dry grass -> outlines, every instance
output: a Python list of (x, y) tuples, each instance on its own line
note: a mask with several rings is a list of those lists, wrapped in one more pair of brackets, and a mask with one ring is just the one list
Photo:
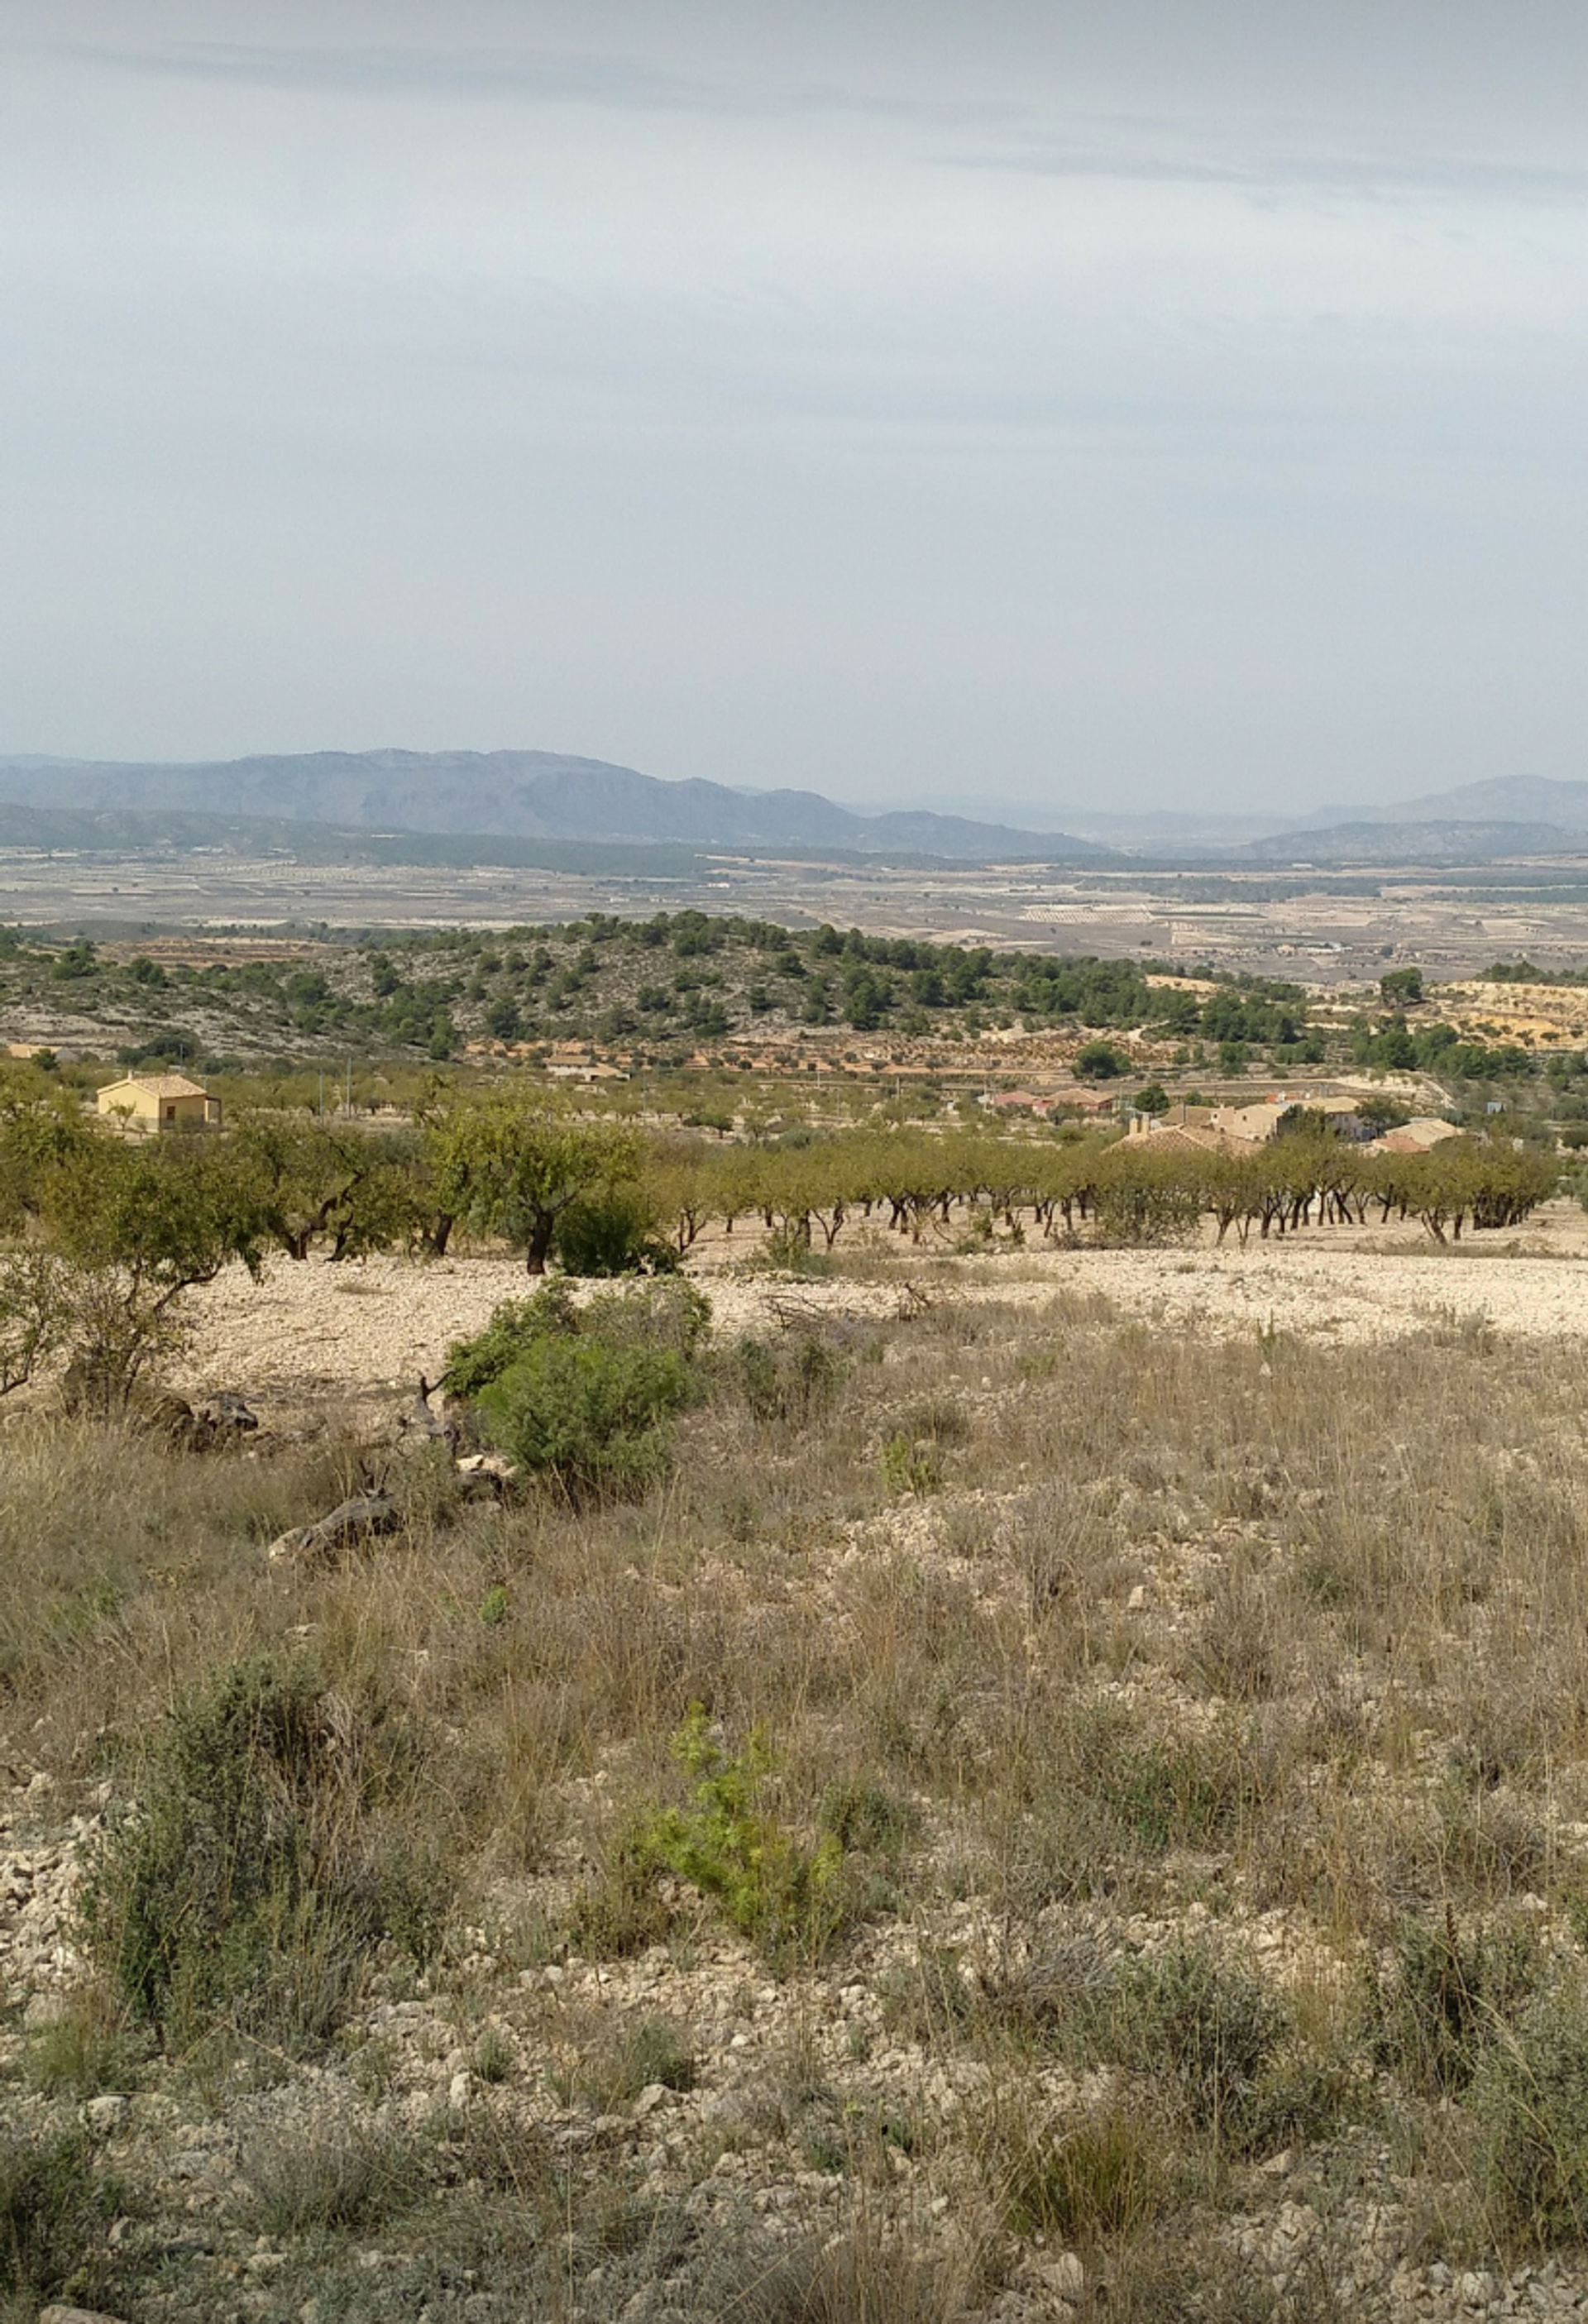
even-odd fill
[[(832, 2047), (734, 2135), (803, 2152), (803, 2168), (948, 2190), (956, 2219), (983, 2218), (976, 2267), (1009, 2273), (1037, 2236), (1095, 2251), (1117, 2314), (1268, 2313), (1245, 2273), (1166, 2274), (1168, 2243), (1257, 2200), (1242, 2172), (1277, 2153), (1394, 2142), (1411, 2178), (1461, 2181), (1487, 2249), (1571, 2235), (1588, 2173), (1588, 2131), (1563, 2098), (1542, 2160), (1523, 2140), (1530, 2082), (1554, 2091), (1577, 2052), (1588, 1910), (1588, 1444), (1580, 1369), (1551, 1350), (1456, 1333), (1373, 1350), (1159, 1336), (1086, 1303), (927, 1314), (874, 1328), (831, 1401), (760, 1419), (728, 1372), (690, 1416), (674, 1477), (640, 1505), (574, 1513), (549, 1501), (457, 1509), (416, 1470), (406, 1534), (337, 1570), (266, 1568), (260, 1545), (337, 1497), (352, 1457), (331, 1445), (253, 1462), (173, 1455), (143, 1441), (31, 1423), (11, 1431), (0, 1528), (0, 1634), (7, 1729), (68, 1781), (126, 1764), (125, 1746), (200, 1673), (255, 1655), (305, 1655), (337, 1699), (389, 1702), (433, 1740), (414, 1829), (443, 1817), (467, 1868), (459, 1916), (506, 1914), (530, 1958), (667, 1941), (673, 1950), (645, 2017), (561, 2027), (564, 2097), (605, 2112), (711, 2075), (688, 2014), (691, 1952), (716, 1926), (687, 1884), (643, 1884), (626, 1934), (613, 1885), (630, 1820), (681, 1795), (668, 1741), (697, 1703), (737, 1742), (759, 1727), (771, 1741), (764, 1811), (809, 1845), (826, 1829), (869, 1881), (848, 1956), (819, 1990), (868, 1985), (920, 2070), (992, 2067), (1005, 2096), (995, 2111), (919, 2101), (908, 2144), (855, 2126), (903, 2120)], [(896, 2229), (882, 2219), (755, 2269), (723, 2314), (934, 2316), (931, 2273), (875, 2263)], [(900, 1434), (941, 1459), (937, 1491), (911, 1490), (881, 1456)], [(503, 2042), (489, 2080), (512, 2088), (521, 2051)]]

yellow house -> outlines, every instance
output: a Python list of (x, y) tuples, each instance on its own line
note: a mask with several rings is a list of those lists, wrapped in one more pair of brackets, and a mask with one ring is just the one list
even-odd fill
[(129, 1075), (97, 1091), (97, 1113), (132, 1130), (155, 1133), (194, 1126), (218, 1126), (221, 1120), (221, 1101), (209, 1097), (202, 1088), (180, 1074)]

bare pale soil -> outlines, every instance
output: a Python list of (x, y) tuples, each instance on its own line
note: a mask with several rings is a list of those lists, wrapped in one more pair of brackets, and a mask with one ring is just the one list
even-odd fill
[[(1286, 1239), (1214, 1247), (1211, 1226), (1195, 1245), (1156, 1250), (1059, 1250), (1036, 1240), (983, 1260), (948, 1257), (944, 1242), (914, 1246), (877, 1231), (863, 1241), (847, 1232), (837, 1251), (843, 1273), (789, 1284), (744, 1270), (762, 1238), (753, 1227), (705, 1236), (690, 1256), (688, 1272), (706, 1289), (722, 1330), (760, 1329), (793, 1296), (814, 1314), (891, 1315), (909, 1283), (954, 1301), (1040, 1305), (1060, 1292), (1105, 1297), (1125, 1314), (1168, 1329), (1192, 1324), (1225, 1336), (1274, 1328), (1346, 1343), (1423, 1332), (1460, 1316), (1525, 1338), (1588, 1335), (1588, 1219), (1575, 1201), (1554, 1201), (1522, 1230), (1473, 1233), (1445, 1250), (1406, 1224), (1357, 1231), (1314, 1228)], [(258, 1285), (240, 1267), (192, 1296), (193, 1335), (183, 1385), (254, 1392), (267, 1399), (306, 1390), (411, 1387), (420, 1374), (437, 1380), (452, 1341), (481, 1328), (497, 1303), (533, 1289), (517, 1260), (478, 1255), (425, 1264), (383, 1255), (347, 1265), (273, 1259)]]

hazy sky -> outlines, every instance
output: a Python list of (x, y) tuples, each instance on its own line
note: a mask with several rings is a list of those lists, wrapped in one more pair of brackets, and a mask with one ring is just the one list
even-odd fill
[(1569, 0), (0, 0), (0, 749), (147, 758), (383, 744), (549, 747), (749, 785), (802, 784), (849, 798), (1298, 807), (1515, 772), (1588, 778), (1588, 7)]

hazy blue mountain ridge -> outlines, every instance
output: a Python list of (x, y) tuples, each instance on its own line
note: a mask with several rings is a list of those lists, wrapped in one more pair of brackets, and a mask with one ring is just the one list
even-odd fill
[(1521, 775), (1489, 779), (1382, 806), (1321, 807), (1291, 826), (1297, 831), (1375, 824), (1455, 823), (1546, 826), (1574, 835), (1588, 832), (1588, 782)]
[(537, 752), (423, 753), (388, 750), (356, 753), (327, 752), (190, 764), (0, 759), (0, 797), (22, 806), (78, 812), (188, 813), (311, 822), (354, 830), (490, 834), (559, 841), (670, 844), (728, 848), (832, 847), (861, 853), (891, 850), (972, 858), (1001, 853), (1085, 859), (1105, 852), (1081, 841), (956, 816), (903, 810), (863, 816), (817, 793), (789, 789), (756, 793), (698, 779), (668, 782), (607, 762)]
[[(524, 844), (872, 853), (983, 861), (1002, 857), (1078, 863), (1119, 862), (1121, 847), (1148, 858), (1336, 861), (1376, 853), (1482, 859), (1501, 853), (1570, 852), (1588, 835), (1588, 784), (1524, 776), (1496, 778), (1386, 806), (1323, 807), (1304, 816), (1253, 816), (1188, 809), (1137, 814), (1066, 809), (1082, 830), (1055, 830), (1046, 810), (1032, 809), (1038, 828), (926, 808), (855, 810), (809, 789), (753, 791), (701, 779), (663, 780), (600, 760), (539, 751), (384, 751), (261, 755), (211, 762), (123, 762), (18, 757), (0, 759), (0, 806), (10, 804), (9, 844), (65, 845), (70, 818), (99, 818), (96, 834), (75, 844), (106, 845), (110, 817), (128, 844), (205, 844), (197, 826), (206, 817), (226, 823), (223, 844), (235, 847), (253, 837), (281, 847), (312, 825), (319, 848), (379, 835), (419, 835), (458, 844), (491, 837)], [(14, 819), (23, 810), (54, 820), (30, 840)], [(1015, 805), (989, 789), (988, 799), (1005, 810)]]

